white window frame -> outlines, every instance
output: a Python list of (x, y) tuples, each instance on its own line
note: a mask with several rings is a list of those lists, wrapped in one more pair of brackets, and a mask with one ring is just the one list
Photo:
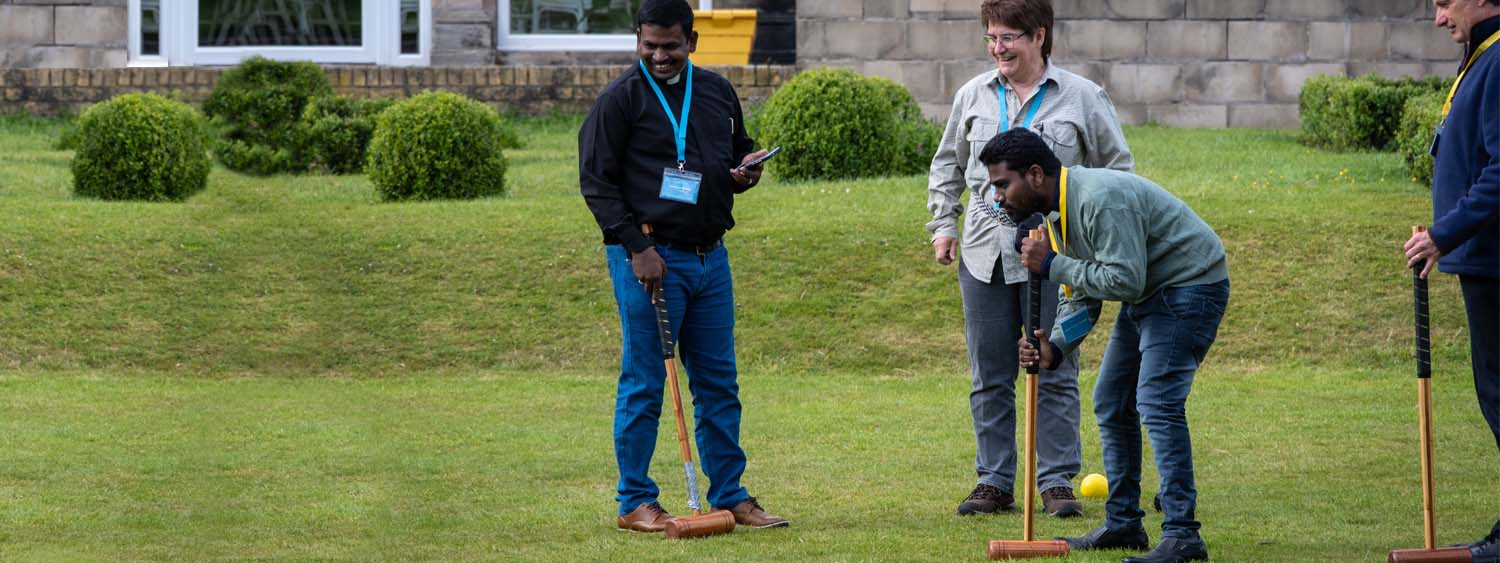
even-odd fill
[[(635, 50), (636, 40), (633, 34), (596, 35), (592, 34), (511, 34), (510, 0), (496, 0), (498, 13), (496, 45), (499, 51), (528, 52), (561, 51), (594, 52), (629, 52)], [(713, 5), (713, 0), (698, 0), (698, 10), (711, 10)]]
[(140, 41), (141, 12), (140, 0), (128, 0), (128, 67), (163, 66), (234, 65), (257, 54), (273, 60), (308, 61), (323, 64), (375, 64), (387, 66), (424, 66), (430, 64), (432, 39), (432, 0), (419, 0), (419, 52), (415, 54), (401, 54), (399, 0), (362, 0), (361, 20), (361, 47), (302, 47), (296, 46), (198, 47), (198, 0), (161, 0), (159, 55), (142, 55)]

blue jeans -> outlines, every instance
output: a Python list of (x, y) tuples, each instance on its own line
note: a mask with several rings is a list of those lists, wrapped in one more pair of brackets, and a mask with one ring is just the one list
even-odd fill
[(1186, 402), (1195, 373), (1214, 340), (1228, 301), (1230, 285), (1228, 280), (1210, 284), (1162, 289), (1141, 303), (1123, 305), (1104, 356), (1095, 390), (1095, 413), (1102, 437), (1103, 459), (1109, 481), (1106, 526), (1112, 530), (1138, 529), (1145, 512), (1139, 507), (1142, 454), (1141, 425), (1145, 426), (1155, 453), (1155, 462), (1160, 475), (1161, 503), (1165, 517), (1162, 527), (1162, 537), (1197, 538), (1200, 524), (1195, 518), (1196, 498), (1191, 443), (1186, 414)]
[[(670, 322), (691, 393), (696, 445), (702, 468), (711, 483), (706, 494), (709, 506), (730, 508), (750, 496), (738, 482), (746, 466), (746, 457), (739, 445), (741, 406), (739, 401), (734, 346), (734, 296), (727, 251), (722, 245), (704, 256), (659, 245), (655, 248), (666, 263), (667, 273), (663, 281), (663, 294), (668, 304)], [(622, 362), (617, 388), (613, 435), (619, 475), (617, 498), (621, 515), (631, 512), (641, 504), (656, 501), (660, 490), (647, 474), (655, 447), (664, 394), (666, 374), (655, 314), (649, 295), (634, 276), (629, 251), (618, 245), (606, 245), (606, 255), (622, 327)]]

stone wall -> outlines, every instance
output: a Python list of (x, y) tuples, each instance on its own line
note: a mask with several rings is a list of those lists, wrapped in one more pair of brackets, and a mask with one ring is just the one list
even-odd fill
[(125, 66), (127, 55), (127, 0), (0, 0), (0, 67), (100, 68)]
[[(337, 92), (362, 97), (405, 97), (427, 90), (452, 90), (504, 110), (532, 113), (554, 110), (583, 111), (589, 108), (600, 91), (627, 67), (621, 66), (563, 65), (559, 66), (394, 68), (386, 67), (325, 67), (325, 71)], [(115, 95), (132, 92), (154, 92), (197, 104), (206, 99), (224, 68), (118, 68), (96, 69), (56, 68), (0, 68), (0, 109), (7, 111), (23, 110), (41, 115), (76, 110)], [(747, 66), (707, 67), (727, 77), (745, 102), (763, 99), (795, 72), (792, 66), (751, 65)]]
[[(1304, 80), (1318, 74), (1408, 76), (1453, 75), (1462, 49), (1432, 23), (1433, 10), (1430, 0), (1053, 0), (1057, 20), (1052, 61), (1105, 87), (1126, 123), (1154, 122), (1179, 127), (1297, 127), (1297, 94)], [(900, 81), (911, 89), (931, 117), (946, 117), (955, 90), (975, 75), (992, 67), (980, 38), (983, 32), (978, 16), (979, 0), (798, 0), (797, 13), (798, 66), (839, 66)]]

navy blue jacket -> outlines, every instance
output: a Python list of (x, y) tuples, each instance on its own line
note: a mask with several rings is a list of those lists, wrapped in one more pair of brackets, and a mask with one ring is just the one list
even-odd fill
[[(1450, 112), (1443, 125), (1435, 157), (1433, 181), (1434, 220), (1430, 233), (1439, 250), (1444, 253), (1438, 264), (1439, 271), (1452, 274), (1500, 278), (1500, 45), (1496, 45), (1481, 55), (1467, 71), (1453, 99)], [(1475, 47), (1500, 27), (1500, 16), (1476, 24), (1472, 30), (1464, 61)]]

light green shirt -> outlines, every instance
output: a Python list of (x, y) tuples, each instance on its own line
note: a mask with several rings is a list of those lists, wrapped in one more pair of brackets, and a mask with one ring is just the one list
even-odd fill
[[(1066, 200), (1067, 232), (1059, 243), (1060, 252), (1051, 262), (1048, 279), (1071, 287), (1072, 298), (1060, 297), (1057, 319), (1049, 338), (1066, 354), (1083, 340), (1082, 335), (1072, 342), (1065, 342), (1060, 327), (1065, 317), (1081, 308), (1088, 308), (1093, 321), (1097, 321), (1101, 300), (1139, 303), (1164, 288), (1209, 284), (1229, 278), (1224, 247), (1216, 232), (1180, 199), (1145, 178), (1120, 171), (1072, 167), (1067, 170)], [(1058, 213), (1049, 217), (1054, 232), (1059, 232)]]

